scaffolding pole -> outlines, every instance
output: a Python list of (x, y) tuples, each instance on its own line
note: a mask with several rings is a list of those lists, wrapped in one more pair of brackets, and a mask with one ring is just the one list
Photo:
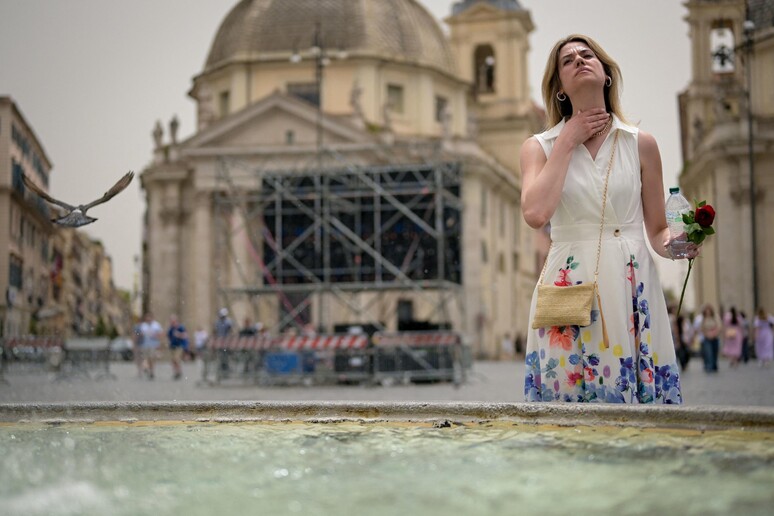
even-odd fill
[[(324, 305), (329, 299), (347, 308), (350, 320), (376, 324), (376, 330), (385, 331), (385, 322), (369, 316), (370, 309), (389, 292), (406, 292), (430, 307), (427, 316), (441, 323), (454, 324), (460, 331), (465, 317), (461, 258), (462, 234), (462, 166), (457, 160), (439, 156), (437, 145), (423, 152), (417, 146), (410, 149), (408, 162), (391, 163), (384, 159), (396, 153), (375, 146), (371, 166), (354, 162), (345, 151), (322, 148), (315, 157), (278, 168), (266, 155), (257, 164), (223, 156), (218, 159), (214, 200), (218, 238), (214, 261), (217, 292), (226, 306), (239, 299), (248, 299), (255, 310), (260, 296), (276, 296), (280, 314), (273, 326), (279, 332), (291, 325), (301, 329), (305, 313), (317, 298), (317, 325), (329, 332), (332, 324)], [(252, 263), (244, 263), (235, 249), (242, 232)], [(460, 321), (452, 321), (448, 305), (456, 300)], [(365, 304), (357, 294), (372, 293), (374, 297)], [(393, 317), (398, 309), (393, 307), (389, 316)], [(238, 214), (238, 225), (232, 220)]]

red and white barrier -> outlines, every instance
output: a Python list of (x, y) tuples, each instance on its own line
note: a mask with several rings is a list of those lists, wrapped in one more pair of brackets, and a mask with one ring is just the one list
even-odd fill
[(351, 335), (321, 335), (317, 336), (271, 337), (245, 336), (215, 337), (209, 340), (208, 345), (209, 349), (224, 349), (233, 351), (248, 350), (259, 350), (275, 348), (290, 350), (320, 350), (343, 349), (363, 349), (367, 347), (368, 341), (367, 336)]
[[(234, 351), (278, 349), (291, 350), (312, 350), (365, 349), (368, 344), (368, 337), (364, 335), (317, 335), (315, 336), (269, 337), (261, 336), (240, 336), (218, 337), (211, 338), (208, 342), (209, 349), (222, 349)], [(374, 344), (381, 347), (402, 346), (451, 346), (461, 343), (460, 334), (453, 332), (400, 332), (396, 333), (376, 333), (373, 337)]]
[(10, 349), (18, 347), (50, 348), (58, 347), (62, 347), (64, 343), (63, 339), (59, 337), (47, 336), (23, 336), (21, 337), (9, 337), (4, 340), (3, 347)]
[(368, 337), (360, 335), (322, 335), (318, 336), (303, 336), (284, 338), (280, 345), (283, 349), (298, 350), (319, 350), (342, 349), (363, 349), (367, 347)]
[(281, 339), (271, 337), (255, 336), (230, 336), (226, 337), (214, 337), (209, 339), (208, 346), (211, 349), (224, 349), (236, 351), (247, 350), (251, 350), (268, 349), (277, 345)]
[(446, 346), (458, 344), (460, 340), (459, 334), (452, 332), (413, 332), (383, 333), (377, 332), (373, 337), (374, 345), (381, 347), (398, 346)]

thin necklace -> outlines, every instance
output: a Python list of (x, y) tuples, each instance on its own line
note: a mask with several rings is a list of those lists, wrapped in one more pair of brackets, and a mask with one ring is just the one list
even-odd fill
[(607, 132), (610, 128), (612, 124), (612, 115), (611, 115), (605, 125), (601, 130), (597, 132), (592, 134), (591, 138), (594, 138), (599, 136)]

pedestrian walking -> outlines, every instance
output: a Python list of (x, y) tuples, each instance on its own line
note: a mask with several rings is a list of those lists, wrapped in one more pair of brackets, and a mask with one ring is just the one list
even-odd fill
[(739, 317), (743, 335), (742, 346), (742, 350), (741, 361), (746, 364), (748, 362), (750, 354), (751, 322), (747, 317), (744, 311), (739, 311)]
[[(228, 309), (224, 307), (219, 310), (217, 319), (214, 325), (213, 332), (213, 336), (217, 339), (223, 339), (230, 336), (233, 330), (233, 323), (229, 317), (229, 313)], [(220, 370), (224, 372), (229, 370), (228, 355), (228, 351), (222, 343), (221, 343), (218, 350), (219, 365)]]
[(760, 365), (764, 367), (774, 359), (774, 316), (767, 314), (763, 308), (759, 308), (757, 315), (754, 320), (755, 346), (756, 357), (759, 361)]
[(228, 318), (229, 313), (227, 308), (221, 308), (218, 313), (217, 319), (214, 325), (213, 334), (216, 337), (223, 337), (230, 336), (233, 329), (233, 323), (229, 317)]
[(724, 317), (723, 332), (723, 343), (722, 354), (729, 359), (729, 364), (732, 368), (737, 366), (742, 357), (743, 344), (744, 334), (742, 321), (738, 315), (735, 307), (731, 307)]
[(698, 354), (700, 347), (700, 342), (698, 332), (694, 324), (694, 319), (695, 315), (692, 311), (683, 316), (682, 331), (683, 340), (685, 343), (690, 355)]
[(142, 369), (144, 374), (150, 379), (154, 379), (154, 365), (157, 353), (160, 346), (160, 340), (163, 333), (163, 329), (158, 321), (154, 320), (152, 314), (149, 312), (145, 314), (144, 319), (140, 326), (140, 332), (142, 336), (142, 343), (141, 347), (142, 353)]
[(510, 337), (510, 334), (506, 332), (503, 336), (501, 343), (501, 354), (500, 352), (501, 359), (510, 359), (513, 357), (514, 347)]
[(719, 338), (722, 328), (722, 326), (716, 315), (714, 310), (711, 305), (707, 304), (704, 308), (701, 315), (701, 326), (702, 342), (701, 346), (704, 363), (704, 371), (710, 373), (717, 372), (718, 368), (717, 363), (719, 347)]
[(208, 332), (204, 328), (200, 326), (198, 326), (194, 334), (194, 344), (196, 356), (201, 357), (203, 356), (209, 336)]
[(142, 346), (143, 342), (142, 325), (142, 321), (136, 320), (136, 322), (133, 328), (133, 358), (137, 368), (138, 377), (142, 378), (144, 372), (143, 369), (143, 355)]
[(173, 371), (173, 379), (177, 380), (182, 377), (182, 366), (181, 364), (184, 354), (188, 349), (188, 335), (184, 325), (181, 324), (176, 315), (170, 315), (169, 327), (167, 333), (171, 355), (171, 359)]
[(692, 331), (690, 331), (691, 325), (686, 323), (686, 316), (681, 315), (676, 318), (676, 329), (677, 333), (675, 342), (676, 348), (676, 354), (680, 365), (681, 371), (686, 371), (690, 360), (691, 353)]

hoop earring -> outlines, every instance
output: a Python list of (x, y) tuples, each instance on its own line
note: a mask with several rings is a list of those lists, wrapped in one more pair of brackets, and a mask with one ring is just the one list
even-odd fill
[(561, 92), (557, 92), (556, 97), (559, 102), (564, 102), (567, 98), (565, 94), (564, 93), (560, 91)]
[(607, 87), (611, 87), (612, 83), (612, 78), (610, 76), (606, 76), (606, 81), (605, 83)]

